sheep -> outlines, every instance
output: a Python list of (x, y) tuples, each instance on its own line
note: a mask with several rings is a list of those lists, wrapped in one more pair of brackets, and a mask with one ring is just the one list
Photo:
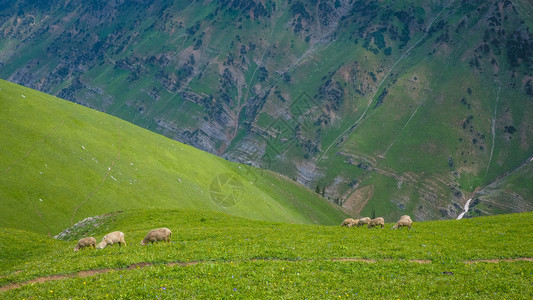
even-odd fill
[(392, 229), (396, 229), (398, 228), (407, 226), (409, 228), (407, 229), (411, 229), (412, 224), (412, 220), (409, 218), (401, 218), (392, 228)]
[(400, 221), (402, 219), (410, 219), (411, 220), (410, 216), (408, 215), (404, 215), (400, 217)]
[(347, 225), (349, 227), (353, 227), (358, 225), (359, 221), (359, 219), (352, 219), (354, 220)]
[(86, 237), (79, 240), (74, 249), (74, 252), (76, 252), (83, 248), (90, 247), (95, 248), (96, 244), (96, 239), (93, 237)]
[(124, 233), (123, 233), (119, 231), (115, 231), (105, 235), (102, 240), (96, 247), (98, 249), (102, 249), (109, 245), (114, 245), (112, 244), (118, 243), (120, 247), (123, 243), (126, 247), (126, 243), (124, 239)]
[(345, 226), (352, 227), (348, 225), (350, 224), (355, 220), (352, 218), (348, 218), (346, 219), (342, 222), (340, 226), (342, 227)]
[(142, 243), (139, 244), (144, 245), (151, 242), (153, 244), (154, 242), (161, 241), (170, 242), (170, 240), (172, 236), (172, 232), (170, 229), (166, 228), (158, 228), (160, 229), (155, 229), (148, 232), (148, 233), (145, 237), (141, 242)]
[(368, 224), (370, 224), (368, 223), (372, 220), (370, 218), (366, 217), (359, 219), (358, 222), (357, 226), (360, 227), (358, 226), (362, 226)]
[(383, 228), (385, 223), (383, 218), (382, 217), (378, 217), (374, 219), (373, 219), (368, 223), (367, 227), (369, 228), (373, 228), (375, 226), (381, 226), (381, 228)]

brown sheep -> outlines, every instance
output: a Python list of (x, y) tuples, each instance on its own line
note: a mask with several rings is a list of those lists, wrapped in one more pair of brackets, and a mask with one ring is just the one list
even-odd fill
[(368, 223), (367, 227), (369, 228), (373, 228), (375, 226), (381, 226), (381, 228), (383, 228), (385, 223), (383, 218), (382, 217), (378, 217), (374, 219), (373, 219)]
[(359, 221), (359, 219), (353, 219), (353, 221), (346, 226), (351, 227), (353, 227), (358, 225)]
[(358, 222), (357, 226), (359, 226), (357, 227), (365, 225), (370, 224), (368, 223), (372, 220), (370, 218), (366, 217), (359, 219)]
[(402, 227), (408, 227), (408, 229), (411, 229), (412, 224), (412, 220), (409, 218), (402, 218), (404, 219), (400, 219), (392, 228), (392, 229), (396, 229)]
[(115, 231), (104, 236), (101, 242), (97, 245), (96, 249), (102, 249), (109, 245), (114, 245), (112, 244), (118, 243), (120, 248), (123, 243), (126, 247), (126, 243), (124, 239), (124, 233), (123, 233), (119, 231)]
[(170, 229), (166, 228), (158, 228), (160, 229), (155, 229), (150, 231), (141, 242), (141, 246), (151, 242), (153, 244), (154, 242), (161, 241), (170, 242), (171, 236), (172, 238), (172, 233)]
[(340, 226), (342, 227), (345, 226), (351, 227), (347, 225), (351, 224), (354, 220), (353, 218), (348, 218), (346, 219), (342, 222)]
[(92, 237), (86, 237), (79, 240), (74, 249), (74, 252), (76, 252), (83, 248), (90, 247), (95, 248), (96, 244), (96, 239)]

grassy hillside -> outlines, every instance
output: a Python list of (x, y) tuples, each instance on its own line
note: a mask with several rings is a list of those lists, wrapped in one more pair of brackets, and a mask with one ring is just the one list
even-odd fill
[[(12, 298), (45, 297), (151, 297), (175, 298), (190, 297), (295, 298), (331, 298), (340, 296), (351, 298), (411, 298), (458, 297), (527, 299), (532, 295), (533, 262), (524, 259), (533, 259), (532, 213), (515, 214), (447, 221), (415, 222), (412, 229), (391, 230), (392, 223), (387, 223), (385, 229), (375, 229), (279, 223), (249, 220), (220, 213), (211, 213), (183, 210), (144, 209), (120, 212), (101, 217), (96, 226), (88, 224), (74, 228), (61, 240), (53, 240), (42, 235), (30, 234), (35, 243), (26, 243), (13, 237), (25, 231), (1, 230), (0, 241), (11, 241), (2, 245), (1, 259), (0, 297)], [(104, 234), (118, 229), (125, 233), (127, 247), (114, 246), (99, 250), (88, 249), (78, 252), (71, 251), (79, 238), (90, 235), (100, 240)], [(174, 233), (171, 244), (162, 243), (145, 246), (138, 244), (148, 230), (163, 226), (170, 228)], [(11, 255), (16, 251), (23, 253), (23, 258)], [(41, 283), (27, 284), (38, 278)], [(15, 283), (23, 285), (13, 290)]]
[[(424, 220), (455, 218), (469, 197), (478, 198), (486, 214), (533, 210), (532, 186), (521, 184), (511, 192), (493, 184), (533, 157), (533, 74), (533, 6), (526, 0), (459, 1), (451, 0), (401, 2), (389, 0), (288, 1), (284, 0), (208, 0), (201, 2), (179, 0), (112, 2), (101, 3), (76, 0), (40, 3), (19, 0), (0, 2), (0, 77), (116, 116), (145, 128), (231, 160), (263, 167), (296, 179), (313, 190), (318, 186), (327, 198), (342, 205), (354, 215), (366, 215), (374, 209), (391, 218), (408, 212)], [(514, 202), (509, 204), (505, 195), (513, 192)]]
[(114, 117), (26, 88), (4, 81), (0, 81), (0, 133), (2, 140), (0, 147), (0, 226), (34, 231), (54, 235), (69, 226), (87, 217), (118, 210), (136, 208), (186, 208), (207, 211), (220, 211), (253, 219), (273, 220), (298, 223), (336, 224), (346, 216), (337, 208), (307, 189), (293, 181), (270, 172), (230, 162), (138, 127)]

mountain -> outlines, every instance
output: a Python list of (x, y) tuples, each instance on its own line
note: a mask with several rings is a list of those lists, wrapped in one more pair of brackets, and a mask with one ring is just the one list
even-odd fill
[(38, 3), (31, 1), (0, 1), (0, 77), (113, 115), (158, 133), (231, 160), (269, 169), (295, 179), (343, 206), (354, 216), (376, 214), (390, 217), (408, 212), (420, 220), (456, 218), (469, 198), (475, 210), (469, 216), (533, 210), (532, 186), (526, 182), (531, 178), (533, 99), (533, 5), (527, 0), (457, 1), (374, 1), (356, 0), (316, 1), (242, 1), (238, 0), (202, 1), (71, 1), (57, 0)]
[(86, 218), (127, 209), (141, 208), (146, 209), (192, 209), (200, 211), (208, 217), (210, 213), (218, 211), (250, 219), (312, 224), (339, 224), (346, 216), (341, 210), (298, 183), (269, 171), (231, 162), (151, 132), (112, 116), (20, 86), (0, 80), (0, 133), (2, 137), (0, 168), (0, 227), (21, 229), (52, 235)]

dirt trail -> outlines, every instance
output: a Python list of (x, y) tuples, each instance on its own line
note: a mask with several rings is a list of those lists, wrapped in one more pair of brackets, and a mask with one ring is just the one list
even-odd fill
[[(103, 269), (84, 270), (68, 274), (60, 274), (38, 277), (25, 282), (8, 284), (0, 287), (0, 292), (8, 291), (14, 289), (30, 284), (80, 277), (80, 278), (87, 277), (110, 272), (112, 271), (129, 270), (136, 270), (154, 265), (153, 263), (145, 262), (140, 262), (128, 266), (124, 268), (110, 269), (109, 268)], [(395, 261), (396, 259), (389, 258), (379, 259), (353, 258), (332, 258), (328, 259), (304, 259), (300, 260), (280, 259), (253, 259), (233, 261), (207, 261), (171, 262), (158, 265), (185, 267), (199, 264), (220, 263), (231, 263), (254, 262), (312, 262), (321, 261), (344, 262), (353, 262), (376, 263), (380, 261), (389, 262)], [(509, 262), (524, 261), (533, 262), (533, 257), (521, 257), (523, 258), (503, 259), (490, 259), (468, 260), (463, 263), (470, 264), (482, 262), (491, 263)], [(408, 260), (399, 260), (406, 262), (422, 264), (429, 264), (433, 262), (431, 260), (413, 259)], [(13, 274), (0, 276), (0, 278), (5, 277)], [(21, 273), (21, 271), (16, 271), (14, 274)]]
[(533, 258), (525, 257), (521, 258), (507, 259), (502, 258), (500, 259), (485, 259), (473, 260), (465, 261), (465, 263), (470, 264), (483, 262), (492, 263), (498, 263), (502, 261), (509, 262), (524, 261), (533, 262)]
[(114, 166), (116, 162), (120, 160), (121, 154), (120, 147), (121, 149), (121, 140), (120, 131), (117, 127), (117, 156), (111, 163), (110, 167), (107, 168), (107, 172), (106, 173), (103, 177), (101, 182), (96, 188), (96, 189), (89, 193), (81, 203), (74, 209), (73, 214), (71, 218), (71, 226), (75, 225), (74, 224), (74, 219), (79, 209), (97, 192), (104, 186), (106, 180)]

